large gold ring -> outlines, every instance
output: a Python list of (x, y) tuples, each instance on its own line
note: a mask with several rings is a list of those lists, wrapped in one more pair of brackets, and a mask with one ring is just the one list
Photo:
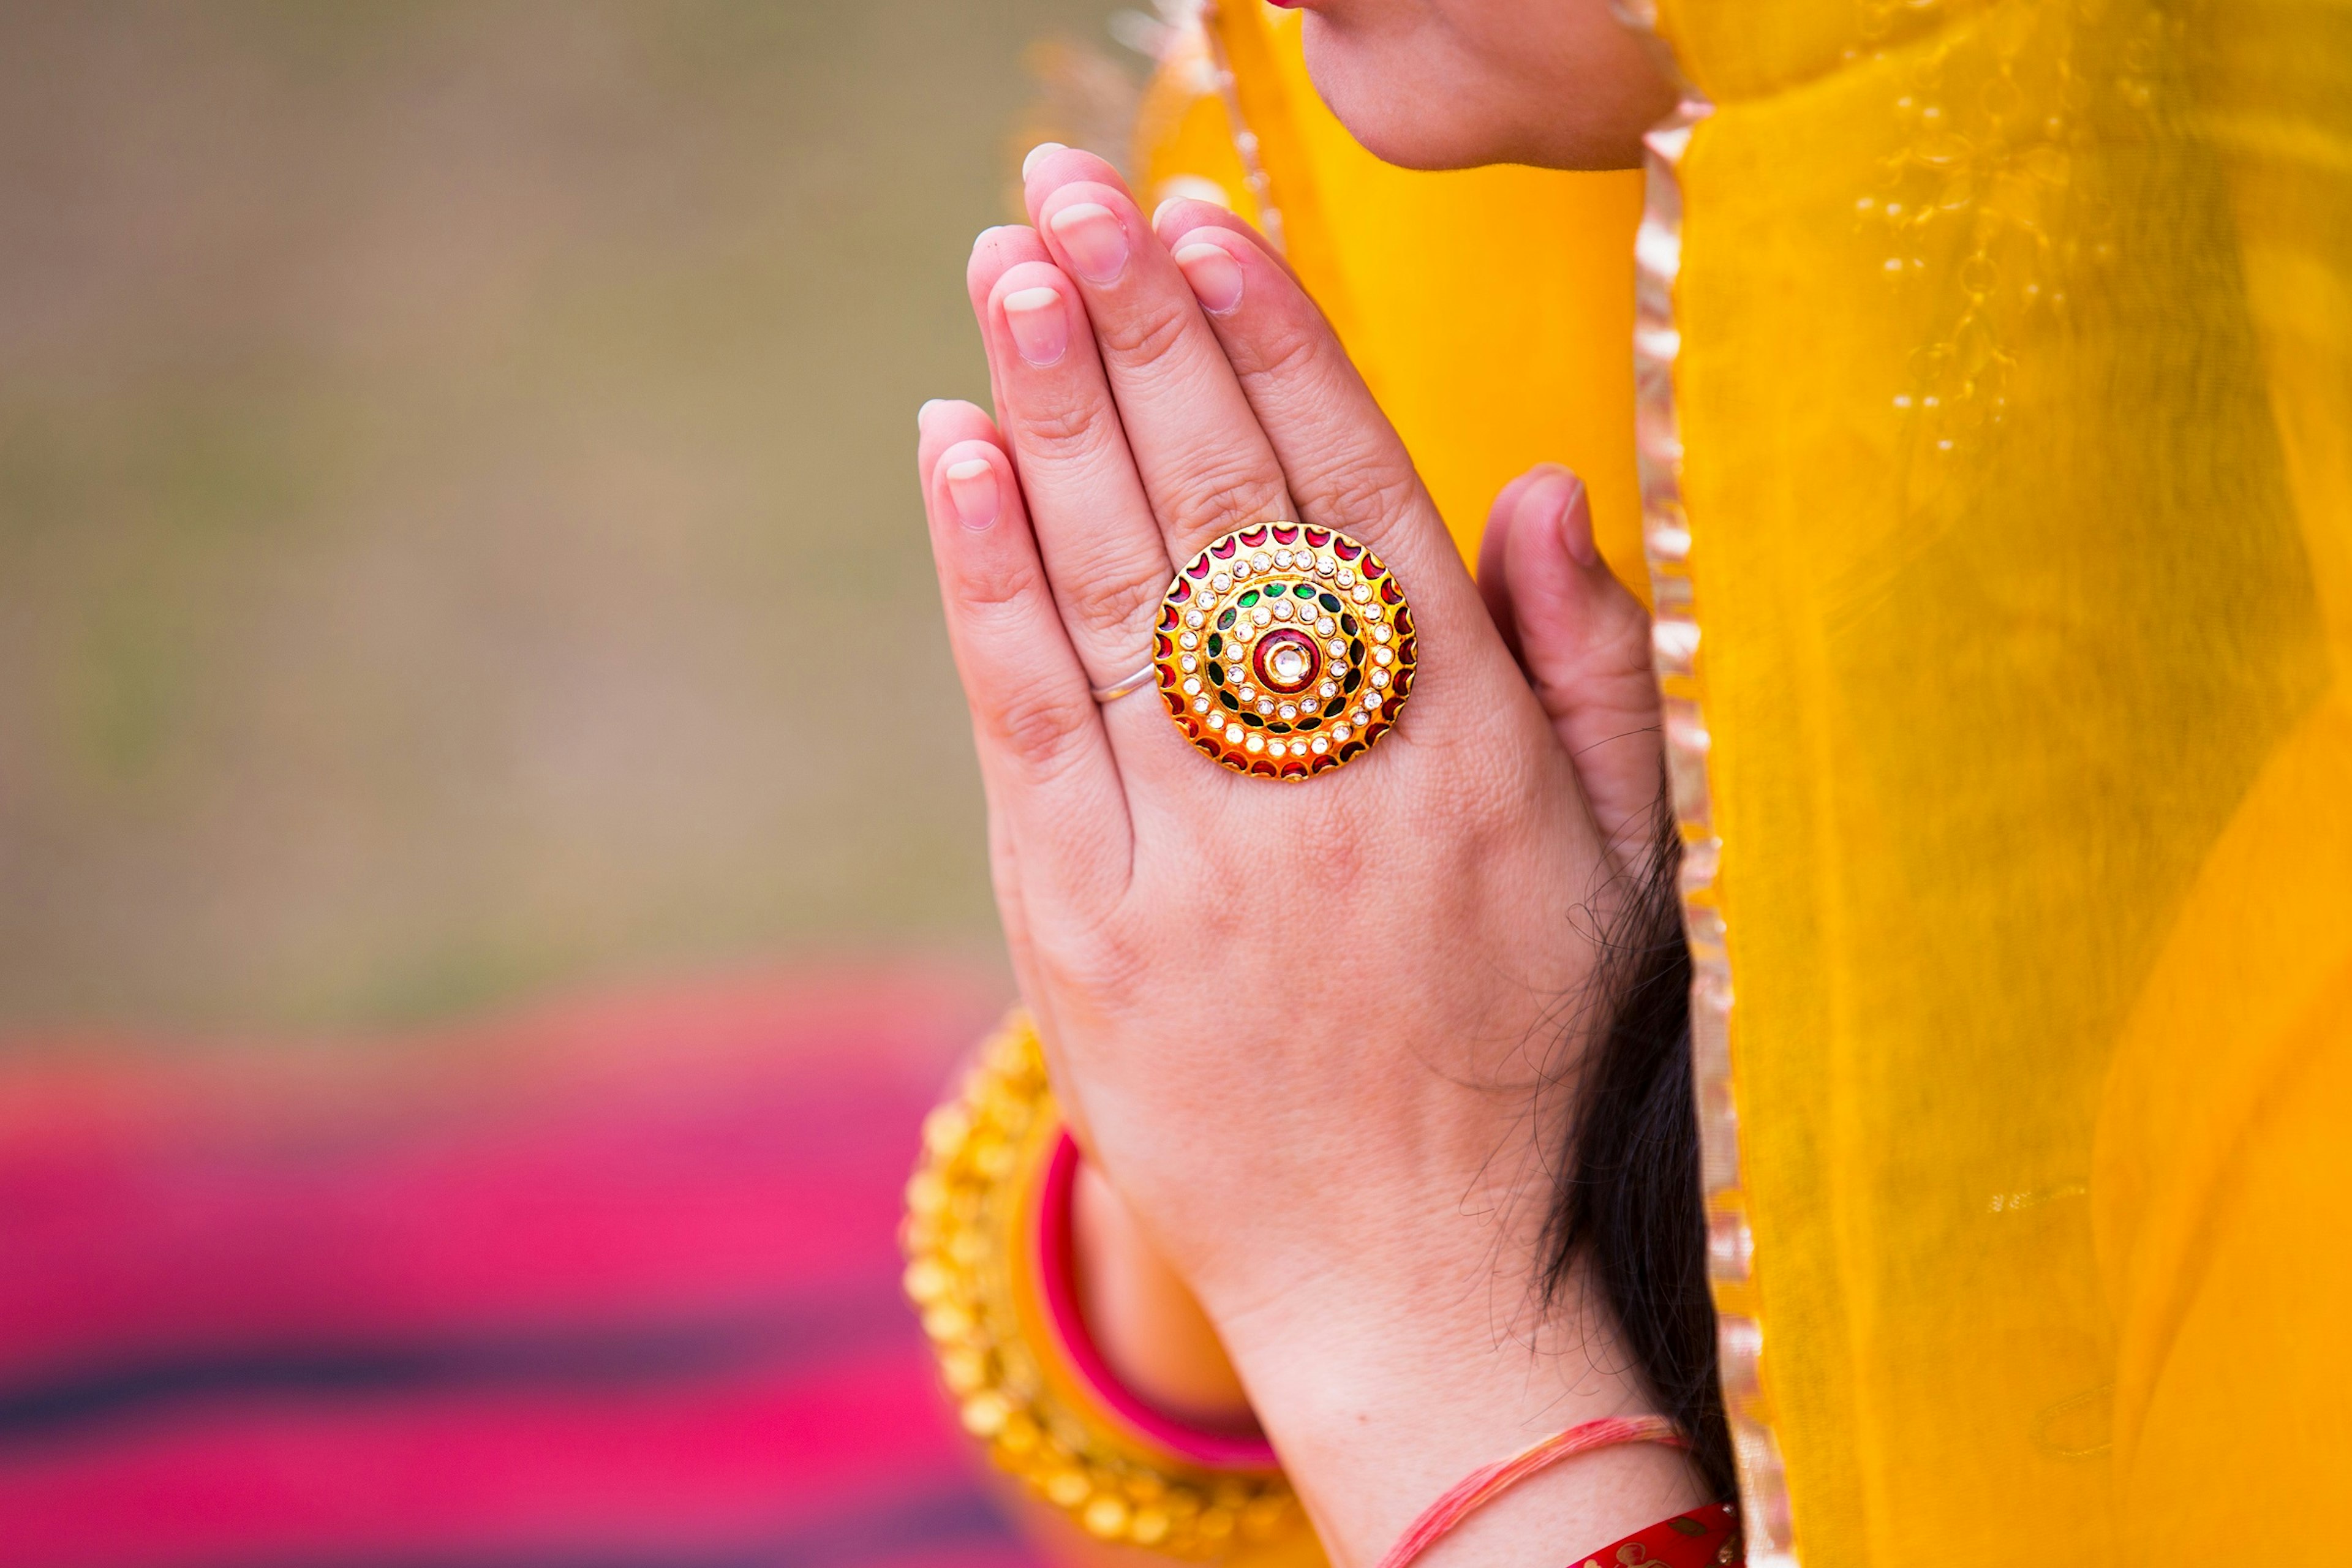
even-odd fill
[(1163, 599), (1154, 637), (1154, 662), (1160, 691), (1177, 727), (1195, 747), (1234, 772), (1289, 782), (1314, 777), (1360, 757), (1396, 724), (1413, 681), (1416, 639), (1409, 606), (1388, 565), (1360, 542), (1332, 530), (1271, 521), (1238, 530), (1217, 539), (1176, 574)]

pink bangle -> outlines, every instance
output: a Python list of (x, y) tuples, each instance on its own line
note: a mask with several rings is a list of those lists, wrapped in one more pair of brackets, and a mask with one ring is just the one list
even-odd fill
[(1687, 1450), (1689, 1442), (1668, 1418), (1653, 1415), (1591, 1421), (1543, 1438), (1517, 1455), (1475, 1470), (1437, 1500), (1412, 1522), (1381, 1561), (1377, 1568), (1405, 1568), (1466, 1516), (1514, 1485), (1568, 1458), (1605, 1447), (1645, 1442)]
[(1081, 1154), (1073, 1140), (1064, 1131), (1050, 1157), (1039, 1190), (1037, 1268), (1042, 1294), (1051, 1326), (1072, 1368), (1103, 1408), (1141, 1437), (1203, 1470), (1256, 1472), (1279, 1470), (1279, 1460), (1263, 1433), (1254, 1428), (1239, 1433), (1202, 1427), (1177, 1420), (1146, 1404), (1115, 1375), (1088, 1333), (1076, 1302), (1070, 1204)]

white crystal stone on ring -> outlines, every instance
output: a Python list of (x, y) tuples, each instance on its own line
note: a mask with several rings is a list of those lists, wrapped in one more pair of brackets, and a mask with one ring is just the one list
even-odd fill
[(1251, 734), (1247, 738), (1245, 743), (1247, 750), (1254, 752), (1263, 751), (1265, 743), (1262, 738), (1255, 734)]
[(1262, 714), (1270, 714), (1274, 712), (1276, 705), (1272, 698), (1262, 697), (1257, 700), (1255, 705), (1256, 710)]
[(1285, 548), (1275, 551), (1273, 558), (1275, 567), (1287, 569), (1293, 564), (1293, 553), (1289, 549)]
[(1295, 720), (1297, 716), (1298, 710), (1296, 705), (1286, 701), (1278, 709), (1278, 716), (1286, 721)]
[(1335, 571), (1335, 563), (1328, 553), (1317, 556), (1314, 563), (1315, 569), (1320, 575), (1330, 576)]
[(1360, 584), (1353, 588), (1350, 596), (1355, 602), (1360, 605), (1369, 603), (1371, 597), (1372, 592), (1369, 584)]
[(1275, 679), (1286, 686), (1295, 685), (1306, 679), (1311, 670), (1311, 658), (1307, 651), (1294, 642), (1286, 641), (1275, 648), (1267, 658), (1267, 664)]
[(1335, 637), (1327, 645), (1328, 652), (1335, 658), (1342, 657), (1346, 654), (1348, 646), (1345, 640)]
[(1187, 673), (1193, 672), (1199, 668), (1199, 660), (1195, 655), (1187, 654), (1181, 657), (1179, 661), (1181, 669)]
[(1270, 567), (1270, 560), (1268, 554), (1262, 551), (1254, 553), (1250, 558), (1250, 566), (1256, 572), (1265, 572)]
[(1252, 616), (1257, 626), (1263, 626), (1270, 624), (1272, 612), (1266, 605), (1261, 604), (1253, 610)]
[(1346, 588), (1355, 582), (1355, 574), (1349, 568), (1341, 567), (1337, 570), (1335, 579), (1339, 586)]
[(1192, 677), (1187, 679), (1182, 685), (1187, 695), (1198, 695), (1202, 689), (1202, 683), (1198, 677)]
[(1221, 594), (1231, 588), (1233, 578), (1227, 572), (1220, 571), (1213, 574), (1211, 580), (1211, 585), (1215, 592)]
[(1252, 568), (1249, 561), (1245, 558), (1235, 561), (1232, 569), (1232, 575), (1236, 580), (1244, 579), (1250, 574)]
[(1391, 662), (1394, 656), (1390, 648), (1383, 647), (1377, 647), (1371, 650), (1371, 657), (1377, 664), (1386, 666)]
[(1227, 727), (1224, 732), (1225, 738), (1231, 743), (1238, 744), (1242, 742), (1246, 732), (1240, 724), (1234, 724)]
[(1335, 630), (1336, 624), (1329, 616), (1325, 616), (1318, 618), (1315, 624), (1317, 634), (1328, 637)]
[(1287, 598), (1275, 602), (1272, 614), (1278, 619), (1287, 620), (1292, 616), (1294, 605)]
[(1349, 724), (1342, 722), (1333, 726), (1331, 732), (1333, 740), (1343, 742), (1349, 739), (1352, 731)]
[(1329, 742), (1325, 737), (1317, 737), (1310, 743), (1310, 751), (1318, 755), (1327, 753)]
[(1328, 700), (1338, 694), (1338, 687), (1335, 681), (1325, 680), (1318, 686), (1318, 693), (1324, 699)]
[(1205, 696), (1196, 698), (1192, 705), (1195, 713), (1207, 713), (1211, 706), (1210, 700)]
[(1379, 603), (1370, 603), (1366, 605), (1362, 613), (1367, 620), (1377, 622), (1382, 619), (1385, 612)]
[(1205, 616), (1202, 611), (1196, 609), (1188, 613), (1186, 619), (1186, 625), (1196, 630), (1202, 627), (1205, 623)]
[(1372, 628), (1370, 635), (1376, 642), (1385, 643), (1391, 640), (1392, 634), (1391, 628), (1384, 626), (1378, 626)]
[(1390, 674), (1384, 669), (1375, 669), (1370, 676), (1370, 682), (1376, 687), (1384, 688), (1390, 684)]
[(1180, 647), (1188, 649), (1196, 648), (1199, 645), (1199, 637), (1190, 631), (1181, 634), (1178, 641)]

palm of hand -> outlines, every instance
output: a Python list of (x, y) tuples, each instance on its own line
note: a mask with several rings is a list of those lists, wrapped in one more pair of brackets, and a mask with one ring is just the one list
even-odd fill
[[(1525, 1275), (1544, 1206), (1517, 1194), (1558, 1131), (1528, 1108), (1538, 1080), (1573, 1070), (1560, 1015), (1582, 990), (1619, 879), (1646, 850), (1660, 786), (1643, 616), (1594, 557), (1581, 488), (1560, 470), (1536, 470), (1504, 492), (1475, 585), (1401, 446), (1309, 300), (1238, 220), (1202, 203), (1172, 203), (1149, 226), (1107, 164), (1066, 149), (1032, 159), (1026, 194), (1036, 229), (992, 229), (976, 247), (969, 280), (1004, 424), (965, 404), (926, 407), (919, 457), (952, 639), (975, 718), (1001, 909), (1024, 994), (1039, 1023), (1057, 1093), (1083, 1145), (1215, 1321), (1279, 1442), (1280, 1360), (1309, 1321), (1381, 1355), (1454, 1352), (1394, 1343), (1399, 1334), (1493, 1342), (1496, 1269)], [(1171, 569), (1229, 528), (1293, 517), (1361, 539), (1392, 565), (1419, 626), (1419, 675), (1400, 727), (1350, 765), (1300, 785), (1239, 777), (1195, 754), (1149, 689), (1097, 707), (1087, 692), (1135, 672)]]

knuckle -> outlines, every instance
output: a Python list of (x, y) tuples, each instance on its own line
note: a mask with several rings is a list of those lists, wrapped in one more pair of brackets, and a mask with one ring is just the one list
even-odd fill
[(1166, 359), (1182, 340), (1190, 314), (1187, 303), (1172, 300), (1150, 303), (1131, 312), (1118, 312), (1097, 326), (1099, 337), (1107, 354), (1130, 367), (1152, 364)]
[(1119, 630), (1132, 627), (1150, 614), (1165, 590), (1165, 584), (1139, 580), (1114, 572), (1091, 574), (1065, 588), (1065, 597), (1070, 615), (1081, 624), (1096, 630)]
[(1005, 750), (1017, 759), (1033, 780), (1049, 780), (1066, 771), (1077, 758), (1092, 716), (1074, 702), (1035, 693), (1034, 687), (999, 701), (989, 716), (992, 730)]
[(955, 603), (971, 621), (982, 625), (1027, 616), (1030, 601), (1039, 586), (1034, 574), (1024, 563), (990, 561), (965, 564), (954, 576)]
[(1022, 425), (1030, 457), (1049, 463), (1063, 463), (1089, 456), (1102, 449), (1108, 431), (1108, 406), (1096, 398), (1080, 397), (1060, 405), (1023, 413)]
[(1352, 533), (1378, 530), (1404, 514), (1418, 494), (1418, 480), (1409, 469), (1398, 469), (1377, 464), (1357, 464), (1324, 470), (1300, 488), (1316, 521)]
[(1230, 468), (1203, 467), (1193, 472), (1175, 500), (1173, 521), (1185, 531), (1217, 533), (1273, 518), (1281, 507), (1282, 485), (1261, 474)]
[(1284, 316), (1264, 323), (1261, 331), (1238, 348), (1236, 372), (1246, 380), (1289, 380), (1322, 368), (1321, 363), (1335, 346), (1328, 329), (1318, 315), (1309, 320)]

